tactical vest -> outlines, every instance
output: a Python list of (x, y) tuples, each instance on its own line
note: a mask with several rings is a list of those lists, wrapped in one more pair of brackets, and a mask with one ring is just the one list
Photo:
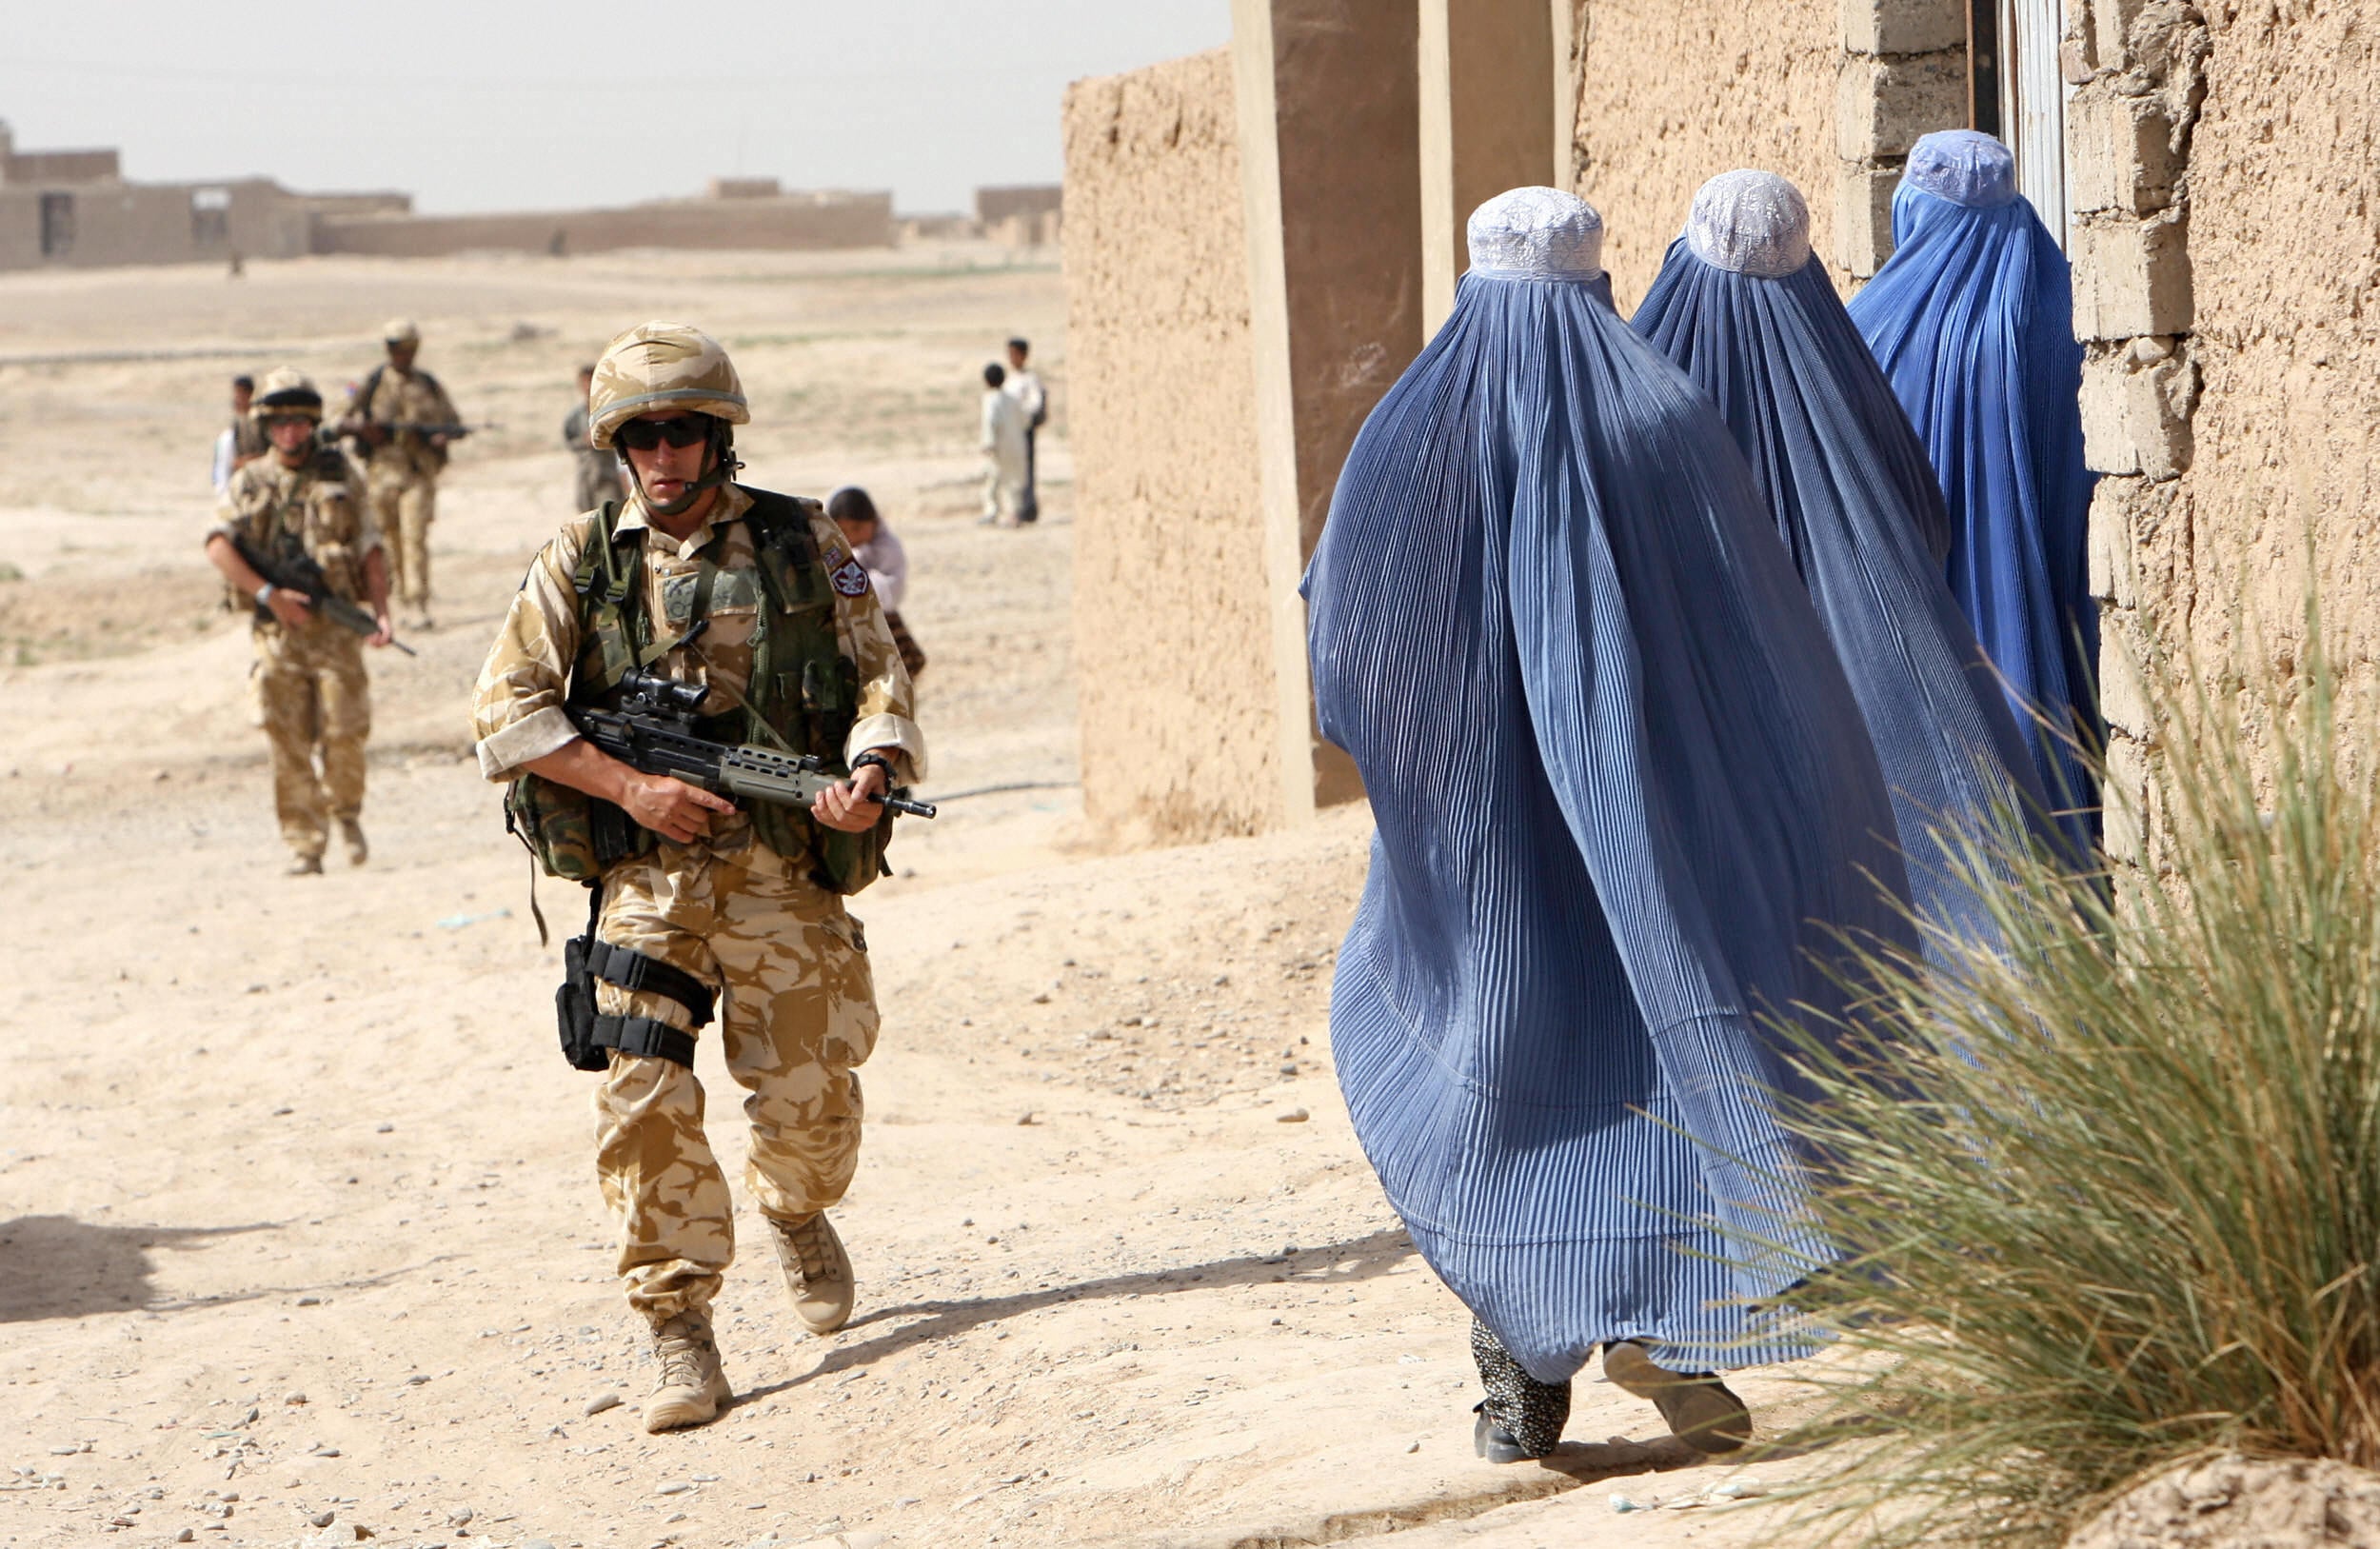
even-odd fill
[[(723, 535), (715, 534), (699, 553), (690, 626), (716, 602), (758, 600), (744, 704), (707, 718), (697, 729), (712, 742), (755, 744), (816, 756), (837, 775), (845, 775), (844, 742), (857, 719), (860, 673), (843, 650), (836, 627), (836, 594), (824, 567), (803, 502), (767, 491), (748, 491), (755, 564), (749, 568), (721, 566)], [(573, 579), (582, 635), (566, 705), (614, 708), (625, 674), (648, 667), (675, 645), (677, 637), (656, 640), (642, 581), (644, 540), (640, 530), (617, 531), (615, 503), (583, 519), (581, 557)], [(547, 875), (591, 883), (617, 861), (651, 852), (659, 839), (615, 804), (526, 773), (514, 781), (506, 801), (507, 828), (523, 837)], [(846, 833), (819, 824), (805, 809), (756, 802), (748, 808), (755, 836), (782, 858), (806, 864), (811, 880), (839, 894), (856, 893), (883, 873), (891, 813), (866, 833)]]
[[(315, 447), (305, 468), (263, 507), (234, 507), (255, 547), (286, 563), (317, 567), (330, 592), (345, 601), (361, 603), (366, 597), (364, 566), (354, 548), (363, 501), (354, 468), (336, 448)], [(227, 584), (224, 606), (231, 612), (251, 612), (258, 622), (273, 622), (276, 615), (248, 593)], [(344, 509), (328, 520), (318, 506), (329, 486), (341, 489)], [(242, 490), (245, 467), (233, 473), (233, 490)], [(277, 474), (284, 471), (274, 463), (268, 471)]]

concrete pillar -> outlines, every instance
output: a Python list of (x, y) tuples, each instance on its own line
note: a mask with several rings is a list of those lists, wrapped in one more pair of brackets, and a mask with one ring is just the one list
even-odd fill
[(1265, 537), (1265, 585), (1271, 603), (1283, 819), (1292, 822), (1361, 792), (1352, 764), (1315, 734), (1299, 580), (1319, 536), (1341, 464), (1365, 416), (1420, 349), (1421, 332), (1421, 228), (1417, 115), (1417, 0), (1234, 0), (1232, 47), (1249, 260), (1250, 322)]
[(1577, 135), (1579, 91), (1580, 0), (1549, 0), (1551, 30), (1554, 101), (1554, 187), (1567, 190), (1574, 189), (1578, 170)]
[(1418, 0), (1418, 109), (1424, 337), (1435, 330), (1452, 309), (1457, 279), (1467, 267), (1464, 228), (1470, 210), (1513, 187), (1557, 184), (1567, 169), (1549, 154), (1549, 129), (1557, 119), (1555, 25), (1548, 0)]

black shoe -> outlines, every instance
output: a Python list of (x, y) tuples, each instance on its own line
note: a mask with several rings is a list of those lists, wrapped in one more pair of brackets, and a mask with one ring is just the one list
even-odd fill
[(1547, 1384), (1532, 1378), (1481, 1322), (1475, 1321), (1471, 1337), (1472, 1353), (1487, 1396), (1476, 1406), (1475, 1449), (1481, 1458), (1499, 1464), (1549, 1457), (1557, 1446), (1571, 1408), (1571, 1383)]
[(1524, 1449), (1513, 1433), (1497, 1421), (1489, 1412), (1487, 1402), (1483, 1400), (1475, 1406), (1474, 1446), (1478, 1456), (1493, 1463), (1501, 1464), (1529, 1460), (1536, 1456)]

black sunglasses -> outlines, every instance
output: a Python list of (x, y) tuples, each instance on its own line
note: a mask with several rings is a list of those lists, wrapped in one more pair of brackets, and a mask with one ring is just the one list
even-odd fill
[(664, 441), (673, 447), (684, 448), (702, 444), (709, 435), (711, 424), (710, 416), (696, 414), (667, 420), (633, 419), (620, 426), (614, 432), (616, 442), (633, 450), (650, 451)]

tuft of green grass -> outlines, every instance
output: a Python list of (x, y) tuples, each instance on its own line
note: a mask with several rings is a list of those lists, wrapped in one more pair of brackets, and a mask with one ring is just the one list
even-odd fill
[(1793, 1121), (1827, 1162), (1813, 1203), (1818, 1227), (1851, 1255), (1789, 1299), (1841, 1351), (1814, 1379), (1830, 1390), (1810, 1507), (1824, 1533), (1880, 1543), (2048, 1544), (2119, 1488), (2161, 1467), (2221, 1449), (2380, 1463), (2380, 720), (2333, 676), (2311, 608), (2304, 656), (2245, 654), (2221, 671), (2150, 645), (2134, 663), (2146, 703), (2146, 776), (2105, 781), (2110, 831), (2147, 834), (2147, 857), (2081, 875), (2018, 842), (1971, 847), (1964, 858), (2003, 940), (1957, 946), (1957, 970), (1936, 974), (1912, 959), (1869, 958), (1874, 996), (1855, 1023), (1796, 1039), (1816, 1095)]

